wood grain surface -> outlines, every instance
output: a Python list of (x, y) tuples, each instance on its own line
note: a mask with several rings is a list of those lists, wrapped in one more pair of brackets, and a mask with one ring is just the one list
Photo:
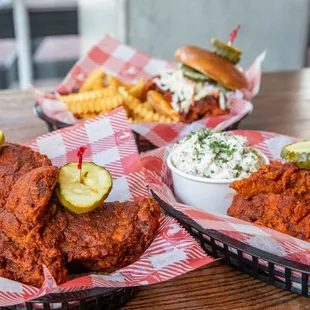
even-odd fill
[[(224, 265), (220, 261), (166, 282), (140, 288), (136, 298), (127, 304), (124, 308), (125, 310), (142, 309), (306, 309), (310, 308), (310, 300), (272, 286), (243, 274)], [(310, 68), (296, 72), (281, 72), (264, 74), (262, 78), (262, 86), (259, 94), (253, 101), (255, 111), (243, 121), (240, 128), (247, 129), (271, 131), (307, 139), (310, 139)], [(43, 122), (37, 119), (33, 113), (34, 98), (29, 92), (9, 91), (2, 91), (0, 95), (0, 128), (5, 132), (7, 140), (18, 143), (23, 143), (39, 135), (47, 132), (47, 128)]]

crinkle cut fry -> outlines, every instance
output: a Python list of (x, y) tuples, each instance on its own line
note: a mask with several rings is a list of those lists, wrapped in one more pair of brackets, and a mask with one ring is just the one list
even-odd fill
[(105, 73), (105, 72), (98, 68), (93, 71), (90, 74), (83, 83), (81, 87), (80, 88), (80, 93), (83, 93), (98, 89), (101, 89), (103, 86), (103, 80), (106, 74)]
[(84, 93), (74, 93), (66, 95), (63, 95), (59, 96), (59, 99), (68, 105), (73, 102), (82, 102), (95, 99), (105, 98), (112, 97), (117, 93), (117, 89), (113, 87), (107, 87), (100, 89), (91, 91)]
[[(133, 116), (137, 116), (140, 120), (147, 122), (154, 122), (169, 123), (173, 123), (174, 121), (170, 118), (159, 114), (149, 109), (149, 107), (142, 104), (140, 100), (133, 96), (127, 91), (122, 87), (120, 87), (119, 90), (122, 95), (123, 95), (124, 99), (124, 105), (129, 109), (130, 109), (133, 114)], [(134, 118), (131, 118), (130, 121), (134, 123)]]
[[(103, 90), (108, 90), (107, 92), (98, 94), (97, 98), (87, 98), (87, 97), (83, 100), (77, 97), (76, 100), (69, 100), (65, 102), (68, 108), (72, 113), (76, 114), (99, 113), (106, 113), (122, 105), (123, 103), (123, 97), (117, 93), (115, 89), (112, 88)], [(87, 93), (80, 95), (85, 95), (89, 93)]]

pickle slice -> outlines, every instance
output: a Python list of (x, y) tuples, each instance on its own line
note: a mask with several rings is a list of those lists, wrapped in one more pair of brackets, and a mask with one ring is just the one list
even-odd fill
[(234, 64), (237, 64), (240, 60), (241, 54), (242, 56), (242, 51), (222, 41), (212, 38), (211, 41), (211, 45), (215, 47), (215, 53), (227, 59)]
[(103, 201), (107, 198), (112, 188), (112, 178), (108, 170), (91, 162), (84, 162), (82, 166), (81, 177), (81, 182), (79, 182), (79, 173), (76, 162), (72, 162), (60, 168), (59, 173), (59, 178), (58, 182), (57, 193), (60, 203), (65, 207), (78, 214), (89, 212), (101, 205)]
[(205, 75), (204, 74), (193, 69), (185, 65), (181, 65), (180, 67), (183, 73), (183, 75), (189, 79), (199, 82), (204, 82), (209, 80), (209, 78)]
[(310, 169), (310, 141), (302, 141), (294, 143), (288, 145), (284, 147), (283, 148), (281, 152), (281, 158), (294, 163), (300, 168), (303, 169)]
[(2, 145), (5, 141), (5, 137), (3, 131), (0, 130), (0, 145)]

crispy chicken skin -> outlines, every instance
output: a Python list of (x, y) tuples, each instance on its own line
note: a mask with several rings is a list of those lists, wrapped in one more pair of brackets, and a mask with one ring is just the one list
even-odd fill
[(60, 209), (55, 218), (55, 225), (64, 221), (66, 222), (66, 228), (63, 233), (64, 237), (60, 244), (61, 251), (66, 257), (68, 262), (71, 262), (73, 269), (79, 267), (86, 271), (96, 271), (111, 272), (134, 262), (145, 250), (150, 244), (153, 239), (159, 224), (160, 209), (156, 201), (151, 198), (146, 198), (132, 202), (121, 202), (106, 203), (92, 212), (80, 215), (71, 212), (65, 209)]
[(20, 178), (13, 186), (4, 209), (0, 214), (1, 238), (0, 244), (1, 262), (2, 260), (0, 275), (8, 277), (7, 272), (11, 274), (10, 278), (28, 284), (35, 286), (42, 285), (44, 278), (42, 270), (42, 263), (47, 267), (57, 282), (61, 283), (66, 280), (67, 272), (64, 257), (58, 247), (61, 230), (52, 235), (46, 234), (45, 229), (49, 224), (57, 210), (57, 204), (49, 203), (51, 197), (58, 178), (58, 170), (56, 167), (49, 166), (34, 169)]
[[(182, 122), (186, 123), (190, 123), (196, 120), (204, 117), (224, 115), (230, 112), (227, 110), (222, 110), (219, 105), (219, 100), (218, 96), (208, 95), (203, 98), (197, 101), (193, 102), (188, 113), (180, 113), (180, 118)], [(156, 85), (151, 78), (146, 85), (146, 91), (155, 90), (160, 93), (167, 102), (171, 105), (173, 93), (168, 90), (163, 90)]]
[(57, 200), (54, 189), (58, 179), (58, 168), (51, 166), (51, 162), (45, 157), (26, 147), (9, 144), (0, 153), (1, 172), (0, 187), (1, 197), (6, 194), (0, 214), (0, 276), (38, 287), (43, 284), (44, 278), (42, 265), (46, 266), (59, 285), (67, 280), (68, 269), (78, 273), (82, 271), (97, 271), (110, 272), (132, 263), (143, 253), (150, 244), (154, 237), (159, 224), (160, 208), (157, 202), (151, 198), (146, 198), (131, 202), (119, 202), (107, 203), (89, 213), (78, 215), (62, 207)]
[(228, 215), (259, 225), (265, 226), (301, 239), (308, 241), (310, 241), (310, 201), (299, 197), (295, 194), (289, 191), (281, 194), (259, 194), (249, 199), (243, 199), (240, 195), (236, 195), (233, 200), (233, 202), (228, 211)]
[(43, 166), (52, 166), (51, 162), (46, 156), (32, 150), (28, 147), (10, 143), (6, 143), (1, 146), (0, 159), (0, 208), (3, 207), (14, 183), (22, 176), (33, 169)]
[(276, 161), (263, 167), (249, 177), (239, 181), (235, 181), (231, 186), (238, 194), (234, 196), (232, 204), (228, 210), (228, 215), (250, 222), (260, 225), (265, 226), (310, 242), (310, 198), (309, 194), (310, 184), (310, 171), (298, 169), (293, 163), (281, 163)]
[(304, 195), (308, 193), (310, 188), (310, 170), (300, 170), (297, 166), (292, 163), (283, 163), (275, 161), (270, 164), (264, 166), (247, 178), (232, 183), (230, 187), (234, 189), (241, 196), (246, 199), (261, 194), (266, 194), (270, 193), (279, 194), (285, 191), (289, 191), (300, 195)]

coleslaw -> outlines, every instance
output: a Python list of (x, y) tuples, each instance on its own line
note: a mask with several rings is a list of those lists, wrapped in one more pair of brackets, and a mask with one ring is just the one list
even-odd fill
[(173, 165), (179, 170), (190, 175), (216, 179), (222, 179), (243, 178), (258, 170), (264, 163), (263, 159), (254, 149), (250, 147), (247, 138), (239, 135), (231, 135), (225, 132), (215, 132), (209, 129), (204, 128), (196, 132), (193, 132), (187, 137), (175, 144), (173, 148), (171, 157)]

